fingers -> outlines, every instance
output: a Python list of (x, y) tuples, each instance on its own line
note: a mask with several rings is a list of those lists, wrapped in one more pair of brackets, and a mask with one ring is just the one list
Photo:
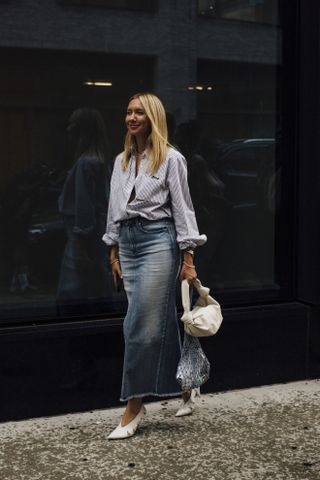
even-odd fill
[(122, 273), (120, 263), (116, 262), (116, 263), (112, 265), (112, 275), (114, 284), (117, 289), (119, 279), (122, 279)]
[(179, 278), (180, 280), (181, 281), (185, 279), (187, 280), (189, 284), (192, 284), (195, 280), (197, 277), (197, 273), (195, 269), (194, 268), (190, 268), (184, 265), (183, 265), (181, 269)]
[(116, 272), (112, 272), (113, 282), (115, 287), (117, 287), (118, 282), (118, 278), (119, 278)]
[(122, 272), (121, 268), (120, 263), (116, 263), (114, 267), (114, 269), (118, 277), (122, 279)]
[(186, 278), (190, 286), (193, 282), (194, 282), (197, 277), (193, 275), (191, 276), (190, 276)]

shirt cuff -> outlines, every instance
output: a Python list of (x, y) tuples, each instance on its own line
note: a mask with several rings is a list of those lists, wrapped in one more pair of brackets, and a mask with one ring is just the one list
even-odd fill
[(206, 243), (207, 241), (207, 236), (203, 234), (201, 235), (195, 239), (186, 239), (180, 242), (178, 242), (180, 251), (181, 250), (184, 250), (189, 248), (194, 249), (198, 246), (200, 246)]
[(104, 234), (102, 238), (102, 239), (106, 244), (110, 246), (119, 244), (118, 243), (118, 238), (116, 237), (114, 237), (108, 234)]

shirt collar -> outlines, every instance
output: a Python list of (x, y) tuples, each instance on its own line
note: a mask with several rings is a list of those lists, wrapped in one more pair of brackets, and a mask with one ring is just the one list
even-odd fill
[[(130, 148), (130, 156), (135, 156), (136, 152), (136, 146), (134, 145), (133, 144)], [(145, 158), (146, 156), (146, 150), (148, 149), (145, 149), (141, 154), (141, 158)]]

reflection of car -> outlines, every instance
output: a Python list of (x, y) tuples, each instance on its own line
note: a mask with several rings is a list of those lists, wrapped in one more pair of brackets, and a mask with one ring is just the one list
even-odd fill
[(59, 273), (61, 260), (62, 255), (66, 239), (64, 223), (58, 212), (51, 219), (49, 213), (42, 223), (38, 223), (40, 219), (38, 218), (33, 218), (36, 222), (31, 225), (29, 231), (29, 255), (30, 265), (32, 272), (37, 278), (37, 282), (44, 283), (51, 283), (56, 285)]
[(269, 181), (275, 171), (275, 150), (276, 144), (274, 138), (256, 138), (252, 139), (236, 140), (228, 144), (220, 145), (214, 168), (216, 172), (225, 184), (226, 188), (226, 197), (229, 203), (232, 208), (246, 208), (244, 209), (256, 208), (261, 202), (263, 195), (268, 194), (265, 188), (264, 183)]
[(60, 194), (65, 176), (61, 173), (60, 177), (50, 184), (42, 195), (41, 201), (33, 213), (31, 222), (28, 233), (29, 247), (29, 259), (31, 272), (36, 278), (36, 282), (42, 284), (52, 284), (55, 290), (59, 273), (61, 260), (62, 255), (66, 239), (64, 222), (58, 210), (58, 198)]
[(225, 145), (221, 145), (217, 148), (213, 169), (225, 185), (225, 198), (229, 207), (227, 215), (223, 237), (219, 252), (214, 262), (214, 267), (227, 284), (231, 281), (232, 287), (241, 286), (260, 287), (264, 285), (268, 286), (274, 284), (274, 248), (275, 230), (274, 215), (276, 200), (279, 190), (279, 169), (276, 162), (276, 152), (277, 144), (274, 138), (252, 138), (254, 139), (237, 140)]
[(56, 258), (61, 257), (61, 250), (65, 242), (65, 235), (61, 217), (59, 214), (57, 201), (65, 178), (65, 172), (55, 171), (50, 171), (46, 165), (36, 163), (29, 168), (16, 174), (9, 178), (1, 194), (1, 205), (0, 214), (3, 227), (0, 239), (0, 252), (2, 265), (1, 280), (5, 288), (9, 288), (11, 293), (25, 293), (33, 286), (43, 283), (56, 281), (59, 266)]

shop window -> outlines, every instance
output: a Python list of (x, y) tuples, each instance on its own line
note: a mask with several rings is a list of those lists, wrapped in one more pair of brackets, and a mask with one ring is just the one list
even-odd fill
[[(193, 196), (202, 228), (213, 241), (211, 251), (199, 250), (198, 259), (208, 277), (213, 276), (222, 290), (235, 289), (279, 290), (281, 282), (277, 275), (277, 263), (282, 261), (275, 256), (277, 248), (275, 240), (281, 238), (280, 230), (275, 218), (283, 213), (280, 197), (280, 183), (282, 169), (280, 151), (282, 125), (280, 123), (277, 65), (199, 60), (197, 90), (198, 113), (197, 138), (197, 153), (202, 156), (208, 169), (207, 198), (200, 188), (200, 173), (195, 171), (189, 182), (194, 191)], [(211, 202), (211, 214), (206, 208)]]
[[(259, 25), (258, 8), (264, 9), (265, 1), (213, 1), (217, 17), (249, 21), (249, 12), (256, 25), (222, 21), (216, 30), (214, 22), (198, 22), (198, 17), (190, 17), (191, 1), (181, 3), (178, 17), (175, 2), (165, 2), (167, 15), (138, 15), (128, 12), (122, 21), (119, 15), (116, 26), (107, 11), (103, 11), (100, 48), (108, 44), (108, 53), (92, 52), (92, 32), (95, 24), (88, 28), (87, 18), (70, 9), (70, 42), (81, 32), (81, 45), (88, 45), (88, 51), (63, 51), (59, 42), (56, 50), (0, 49), (2, 72), (0, 79), (0, 150), (1, 154), (0, 197), (1, 230), (0, 235), (0, 316), (3, 322), (73, 319), (90, 316), (121, 317), (127, 308), (125, 294), (114, 290), (105, 251), (103, 261), (98, 262), (94, 281), (90, 281), (90, 266), (94, 260), (95, 240), (102, 249), (101, 237), (82, 237), (83, 242), (68, 243), (70, 226), (61, 213), (60, 199), (69, 175), (76, 161), (74, 128), (77, 123), (72, 113), (88, 108), (98, 113), (105, 125), (104, 164), (102, 179), (104, 184), (103, 214), (107, 209), (108, 185), (115, 155), (122, 151), (125, 131), (124, 114), (129, 97), (136, 92), (153, 91), (162, 99), (168, 115), (170, 140), (186, 157), (191, 192), (200, 231), (208, 236), (208, 243), (197, 250), (195, 258), (200, 279), (229, 305), (285, 299), (290, 295), (293, 238), (290, 221), (294, 175), (291, 135), (287, 135), (287, 123), (294, 120), (294, 101), (290, 95), (290, 81), (294, 79), (287, 67), (283, 46), (283, 27)], [(80, 5), (97, 3), (124, 8), (132, 2), (95, 2), (76, 2)], [(195, 31), (198, 35), (185, 35), (186, 22)], [(101, 16), (92, 15), (91, 22), (100, 22)], [(75, 257), (81, 260), (75, 273)], [(57, 31), (62, 9), (58, 8)], [(77, 15), (77, 22), (72, 22), (73, 14)], [(135, 2), (135, 6), (148, 4)]]
[[(0, 180), (0, 216), (1, 220), (0, 251), (1, 274), (0, 279), (0, 318), (8, 320), (22, 317), (26, 322), (36, 314), (39, 318), (59, 318), (77, 315), (114, 314), (124, 309), (125, 297), (123, 292), (116, 292), (112, 284), (111, 274), (108, 268), (107, 251), (101, 239), (105, 229), (105, 215), (107, 211), (108, 187), (115, 154), (122, 150), (124, 131), (124, 114), (128, 97), (135, 91), (153, 89), (153, 61), (152, 57), (122, 56), (33, 51), (1, 50), (0, 55), (5, 71), (0, 80), (0, 89), (3, 101), (0, 110), (1, 175)], [(86, 141), (87, 130), (96, 129), (97, 114), (105, 125), (103, 137), (98, 129), (103, 162), (99, 171), (93, 172), (84, 165), (83, 178), (84, 187), (76, 193), (83, 201), (78, 210), (78, 214), (85, 217), (86, 204), (91, 202), (90, 189), (100, 190), (101, 202), (101, 225), (92, 234), (84, 229), (68, 244), (69, 228), (59, 206), (59, 200), (65, 187), (69, 173), (79, 160), (76, 152)], [(123, 64), (130, 70), (137, 72), (128, 85), (123, 75)], [(100, 261), (96, 256), (97, 250), (101, 250)], [(92, 222), (99, 222), (95, 216)], [(80, 127), (84, 131), (76, 133)]]

